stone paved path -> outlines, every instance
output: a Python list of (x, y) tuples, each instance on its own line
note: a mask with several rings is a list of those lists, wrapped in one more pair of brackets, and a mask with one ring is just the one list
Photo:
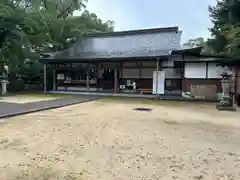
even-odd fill
[(35, 102), (28, 103), (22, 104), (12, 103), (0, 102), (0, 119), (3, 118), (25, 114), (40, 111), (45, 110), (62, 107), (80, 103), (86, 102), (99, 99), (102, 97), (98, 96), (94, 96), (78, 95), (78, 96), (63, 98), (51, 100)]

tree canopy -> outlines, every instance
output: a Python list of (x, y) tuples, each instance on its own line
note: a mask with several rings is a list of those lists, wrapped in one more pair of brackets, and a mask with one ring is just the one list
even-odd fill
[(240, 1), (238, 0), (221, 0), (216, 2), (218, 3), (214, 6), (209, 6), (209, 12), (213, 25), (214, 26), (208, 30), (211, 32), (211, 38), (210, 38), (206, 41), (201, 37), (193, 39), (191, 39), (184, 44), (185, 47), (189, 47), (202, 46), (203, 48), (203, 52), (208, 53), (214, 54), (236, 56), (240, 56), (240, 10), (239, 12), (240, 6)]
[(207, 43), (204, 39), (203, 37), (197, 37), (199, 38), (190, 39), (186, 42), (183, 45), (183, 47), (187, 48), (202, 47), (202, 53), (213, 54), (214, 54), (213, 50), (209, 47)]
[(240, 48), (239, 50), (240, 44), (240, 10), (239, 12), (240, 6), (240, 1), (238, 0), (220, 0), (222, 1), (218, 1), (216, 6), (210, 6), (209, 8), (210, 16), (212, 20), (213, 24), (213, 26), (210, 30), (211, 34), (212, 34), (212, 38), (207, 41), (207, 43), (216, 53), (221, 54), (240, 55)]
[[(89, 12), (86, 8), (87, 0), (0, 0), (0, 58), (1, 64), (8, 64), (11, 71), (21, 69), (27, 62), (36, 63), (40, 52), (51, 52), (67, 48), (78, 39), (82, 37), (85, 33), (92, 32), (99, 32), (114, 31), (114, 25), (113, 21), (103, 22), (96, 14)], [(77, 16), (72, 14), (77, 11), (79, 12)]]

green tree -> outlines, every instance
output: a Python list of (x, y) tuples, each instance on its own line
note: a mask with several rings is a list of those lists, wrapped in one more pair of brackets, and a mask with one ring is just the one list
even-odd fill
[(185, 44), (184, 42), (183, 47), (190, 48), (198, 47), (202, 47), (203, 49), (202, 48), (202, 53), (207, 53), (212, 54), (214, 53), (210, 47), (208, 45), (204, 39), (205, 38), (200, 37), (193, 39), (189, 39)]
[(191, 39), (190, 39), (185, 43), (182, 45), (185, 47), (191, 47), (189, 48), (198, 47), (200, 46), (203, 47), (205, 42), (204, 43), (204, 38), (200, 37), (199, 38)]
[(236, 56), (240, 56), (240, 24), (236, 24), (236, 26), (232, 26), (230, 27), (228, 32), (226, 32), (226, 37), (228, 41), (228, 47), (230, 50), (232, 55)]
[[(4, 63), (9, 65), (11, 71), (24, 70), (26, 62), (39, 65), (37, 61), (41, 52), (51, 52), (67, 48), (84, 34), (88, 32), (99, 31), (113, 31), (114, 22), (104, 22), (95, 15), (85, 10), (86, 0), (0, 0), (0, 59), (4, 65)], [(81, 12), (79, 16), (73, 16), (74, 11), (79, 11)], [(32, 65), (33, 68), (38, 66)]]
[(235, 38), (239, 31), (239, 27), (238, 23), (240, 22), (240, 1), (236, 0), (221, 0), (223, 1), (218, 1), (216, 6), (210, 6), (209, 8), (210, 16), (212, 20), (214, 26), (210, 29), (212, 36), (207, 42), (208, 46), (210, 46), (214, 51), (215, 52), (219, 54), (239, 54), (239, 49), (237, 44), (235, 44), (239, 41), (235, 40)]

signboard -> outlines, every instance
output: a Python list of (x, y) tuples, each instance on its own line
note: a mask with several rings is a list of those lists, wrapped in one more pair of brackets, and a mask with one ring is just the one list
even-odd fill
[(152, 94), (156, 94), (157, 91), (157, 94), (164, 94), (165, 88), (165, 72), (163, 71), (153, 71), (153, 83)]

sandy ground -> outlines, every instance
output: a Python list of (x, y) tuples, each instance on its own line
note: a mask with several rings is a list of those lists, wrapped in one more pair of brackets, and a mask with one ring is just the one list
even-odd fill
[[(134, 103), (115, 102), (108, 102), (104, 99), (92, 102), (12, 118), (0, 124), (0, 179), (7, 179), (11, 180), (20, 179), (47, 179), (52, 180), (57, 178), (84, 180), (93, 180), (97, 179), (106, 180), (130, 180), (179, 179), (183, 180), (192, 179), (223, 180), (240, 179), (240, 116), (239, 112), (216, 112), (214, 105), (206, 105), (183, 103), (179, 105), (150, 105)], [(131, 110), (138, 107), (146, 107), (153, 108), (152, 112), (139, 112)]]
[(44, 101), (58, 99), (56, 98), (61, 98), (59, 97), (53, 97), (45, 96), (47, 97), (41, 96), (37, 97), (39, 96), (23, 95), (14, 95), (16, 96), (12, 96), (0, 97), (0, 102), (14, 103), (21, 104), (29, 103), (34, 102)]

